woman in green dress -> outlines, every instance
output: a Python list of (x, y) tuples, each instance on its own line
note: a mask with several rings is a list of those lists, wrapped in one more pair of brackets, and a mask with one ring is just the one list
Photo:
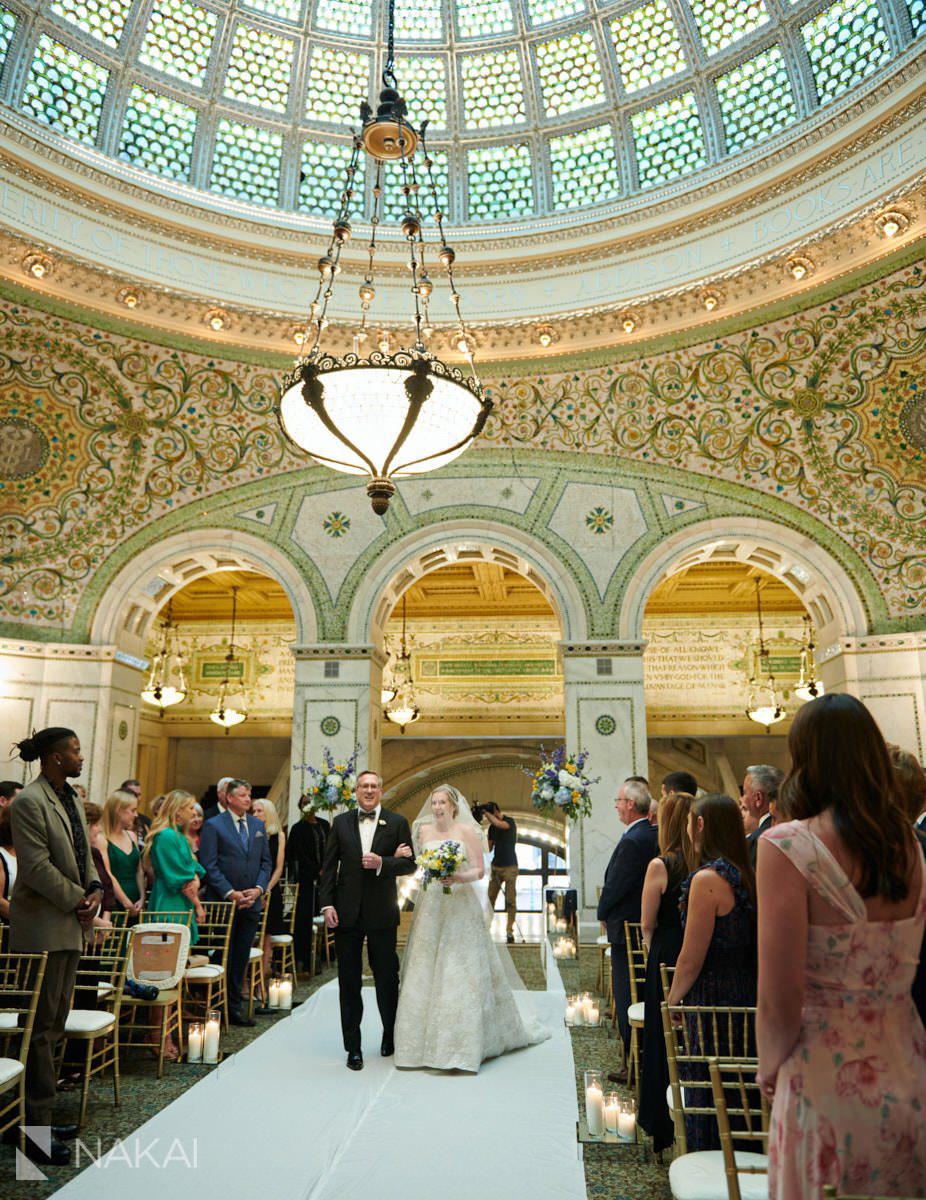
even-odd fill
[(197, 919), (203, 919), (203, 909), (199, 897), (199, 880), (205, 873), (204, 869), (196, 860), (184, 830), (187, 823), (193, 818), (195, 799), (191, 794), (181, 789), (176, 789), (167, 794), (152, 824), (143, 852), (143, 862), (150, 862), (154, 878), (149, 898), (149, 909), (161, 915), (161, 919), (170, 920), (170, 915), (177, 914), (178, 919), (183, 919), (192, 910), (191, 943), (195, 944), (198, 939)]
[(108, 797), (103, 805), (102, 828), (94, 843), (99, 850), (112, 879), (117, 909), (123, 909), (133, 917), (141, 911), (145, 897), (144, 875), (141, 864), (141, 855), (135, 829), (138, 807), (137, 797), (127, 791), (117, 790)]

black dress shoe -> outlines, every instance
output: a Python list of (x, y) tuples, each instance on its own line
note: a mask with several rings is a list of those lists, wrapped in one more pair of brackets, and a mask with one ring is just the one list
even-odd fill
[(347, 1058), (347, 1067), (352, 1070), (358, 1071), (363, 1069), (363, 1059), (362, 1054), (359, 1050), (355, 1052), (349, 1052)]
[(66, 1141), (75, 1139), (79, 1133), (79, 1126), (76, 1124), (64, 1124), (60, 1125), (52, 1125), (51, 1130), (52, 1138), (61, 1141)]
[(68, 1165), (70, 1161), (70, 1151), (67, 1145), (52, 1136), (47, 1150), (41, 1148), (28, 1136), (25, 1140), (25, 1155), (30, 1161), (39, 1166), (56, 1165)]
[(381, 1045), (381, 1053), (383, 1057), (388, 1057), (394, 1055), (394, 1038), (390, 1035), (388, 1036), (384, 1035)]
[(507, 933), (506, 940), (507, 944), (514, 944), (515, 940), (513, 933)]
[(235, 1026), (252, 1028), (256, 1026), (256, 1022), (253, 1020), (242, 1014), (231, 1014), (229, 1017), (230, 1024)]
[(628, 1079), (626, 1068), (622, 1070), (608, 1073), (607, 1078), (610, 1082), (618, 1084), (626, 1084)]
[(254, 1010), (255, 1014), (261, 1016), (268, 1015), (280, 1011), (279, 1009), (275, 1009), (268, 1006), (262, 1005)]

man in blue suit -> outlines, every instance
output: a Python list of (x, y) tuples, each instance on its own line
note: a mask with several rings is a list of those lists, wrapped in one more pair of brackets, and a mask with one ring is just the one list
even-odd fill
[(639, 922), (641, 918), (641, 900), (644, 879), (648, 865), (658, 852), (658, 830), (648, 822), (651, 797), (647, 786), (638, 780), (628, 779), (621, 785), (615, 805), (619, 817), (626, 827), (609, 861), (598, 905), (597, 916), (605, 925), (611, 948), (612, 983), (619, 1031), (623, 1041), (626, 1059), (630, 1043), (630, 1027), (626, 1011), (631, 1003), (629, 969), (624, 936), (624, 921)]
[(200, 835), (199, 859), (206, 872), (207, 898), (213, 900), (232, 900), (236, 906), (229, 953), (227, 982), (230, 1023), (241, 1026), (252, 1026), (256, 1023), (248, 1018), (242, 1007), (242, 989), (251, 947), (260, 921), (264, 895), (273, 869), (264, 824), (248, 812), (250, 805), (250, 783), (234, 778), (228, 783), (224, 800), (226, 810), (205, 822)]

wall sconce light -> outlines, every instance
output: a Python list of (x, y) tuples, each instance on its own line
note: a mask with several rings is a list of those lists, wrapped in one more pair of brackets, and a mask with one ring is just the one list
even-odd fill
[(219, 332), (226, 328), (228, 324), (228, 315), (226, 311), (220, 308), (209, 309), (204, 315), (203, 320), (214, 332)]
[(627, 335), (633, 333), (637, 326), (637, 321), (633, 314), (629, 312), (625, 312), (619, 315), (619, 320), (624, 331)]
[(37, 251), (33, 251), (26, 254), (21, 262), (26, 273), (37, 279), (42, 279), (52, 272), (54, 265), (53, 260), (46, 254)]
[(889, 210), (878, 216), (875, 223), (880, 234), (887, 239), (891, 239), (905, 232), (911, 223), (909, 216), (900, 210)]
[(540, 325), (536, 331), (536, 340), (543, 348), (547, 348), (555, 343), (558, 339), (556, 332), (551, 325)]
[(723, 293), (718, 289), (714, 287), (704, 287), (698, 294), (698, 298), (703, 307), (709, 312), (713, 311), (723, 302)]
[(794, 280), (800, 282), (810, 275), (815, 270), (815, 265), (809, 257), (802, 255), (797, 255), (790, 257), (787, 261), (787, 268)]
[(116, 296), (116, 301), (131, 310), (139, 306), (141, 302), (141, 294), (137, 289), (130, 287), (125, 287), (118, 292)]

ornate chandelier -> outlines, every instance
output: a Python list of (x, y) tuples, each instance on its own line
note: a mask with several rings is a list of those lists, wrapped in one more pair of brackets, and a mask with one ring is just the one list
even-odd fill
[(402, 733), (407, 725), (417, 721), (420, 715), (412, 682), (411, 659), (407, 646), (406, 635), (406, 603), (407, 597), (403, 596), (402, 607), (402, 623), (401, 650), (395, 665), (393, 676), (395, 688), (391, 703), (385, 708), (385, 715), (390, 722), (399, 725)]
[(220, 688), (216, 707), (210, 714), (210, 720), (224, 728), (227, 736), (230, 728), (247, 720), (247, 712), (242, 708), (237, 708), (227, 702), (232, 665), (237, 663), (234, 644), (236, 624), (236, 611), (237, 587), (232, 587), (232, 607), (231, 626), (228, 651), (225, 657), (225, 673)]
[(758, 633), (758, 641), (752, 652), (752, 660), (749, 678), (749, 692), (745, 714), (752, 720), (766, 727), (767, 733), (771, 725), (785, 718), (785, 711), (779, 700), (771, 665), (771, 657), (764, 639), (759, 580), (755, 580)]
[(187, 697), (187, 687), (184, 676), (182, 659), (176, 643), (176, 627), (173, 623), (171, 605), (168, 604), (166, 616), (161, 628), (161, 640), (153, 659), (148, 680), (140, 698), (146, 703), (159, 707), (161, 717), (166, 708), (182, 702)]
[[(472, 341), (466, 330), (453, 273), (455, 252), (445, 238), (443, 218), (425, 138), (427, 120), (417, 128), (407, 120), (407, 105), (397, 89), (394, 59), (394, 0), (388, 0), (388, 49), (377, 113), (362, 99), (360, 135), (354, 134), (353, 149), (327, 252), (318, 260), (319, 280), (306, 322), (302, 354), (284, 383), (278, 416), (285, 434), (315, 460), (340, 472), (370, 476), (367, 488), (374, 512), (384, 514), (395, 491), (394, 478), (436, 470), (461, 454), (483, 428), (493, 404), (484, 394), (474, 365)], [(414, 334), (412, 345), (390, 353), (388, 335), (378, 348), (364, 355), (362, 349), (369, 336), (366, 320), (376, 295), (373, 276), (377, 229), (382, 220), (385, 170), (387, 163), (396, 164), (401, 182), (402, 233), (407, 241)], [(321, 341), (344, 246), (350, 239), (355, 178), (361, 153), (366, 153), (374, 165), (374, 200), (366, 271), (359, 289), (360, 310), (351, 353), (340, 357), (322, 352)], [(430, 302), (434, 286), (428, 274), (420, 192), (423, 183), (433, 204), (440, 261), (446, 273), (456, 320), (456, 343), (469, 365), (469, 376), (439, 360), (424, 343), (431, 333)]]
[(812, 622), (810, 616), (805, 614), (803, 619), (805, 628), (801, 654), (800, 679), (798, 684), (794, 689), (794, 694), (803, 701), (809, 701), (824, 694), (824, 685), (816, 677), (816, 666), (814, 653), (815, 647)]

